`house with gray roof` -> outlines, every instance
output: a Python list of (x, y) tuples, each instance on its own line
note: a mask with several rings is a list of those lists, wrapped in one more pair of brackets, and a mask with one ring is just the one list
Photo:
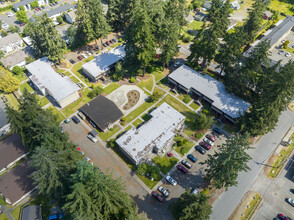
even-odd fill
[(8, 35), (2, 38), (0, 38), (0, 50), (1, 50), (6, 54), (14, 51), (21, 50), (19, 49), (23, 48), (23, 44), (24, 44), (22, 39), (17, 32), (12, 34)]
[(128, 131), (117, 139), (116, 142), (122, 152), (133, 164), (137, 165), (144, 161), (148, 155), (149, 155), (153, 152), (160, 153), (164, 154), (165, 152), (169, 151), (172, 146), (172, 142), (177, 133), (177, 131), (181, 129), (185, 120), (187, 118), (171, 106), (165, 102), (150, 113), (151, 119), (146, 122), (137, 128), (133, 128)]
[(75, 11), (69, 11), (65, 16), (66, 21), (70, 24), (73, 24), (75, 21), (76, 15)]
[(4, 57), (1, 60), (2, 64), (7, 68), (11, 70), (12, 70), (13, 67), (16, 66), (22, 67), (25, 66), (26, 62), (25, 58), (33, 55), (33, 49), (30, 47), (29, 47), (24, 48), (24, 49), (11, 54), (11, 55)]
[(230, 3), (232, 9), (233, 8), (235, 10), (241, 9), (239, 8), (241, 7), (237, 0), (235, 1), (234, 1)]
[(223, 116), (228, 120), (236, 124), (236, 119), (246, 112), (249, 108), (251, 104), (247, 102), (236, 96), (232, 94), (227, 92), (224, 84), (215, 79), (208, 75), (203, 75), (185, 65), (183, 65), (170, 74), (168, 76), (169, 83), (173, 84), (176, 88), (187, 93), (195, 95), (199, 97), (210, 104), (212, 110)]
[(25, 206), (27, 207), (23, 208), (21, 215), (22, 215), (21, 220), (42, 220), (41, 207), (42, 206), (36, 205), (31, 205), (29, 206)]
[(269, 57), (272, 65), (273, 64), (277, 63), (280, 59), (282, 65), (286, 63), (290, 60), (293, 60), (294, 56), (294, 53), (290, 56), (286, 57), (285, 52), (281, 52), (281, 54), (278, 54), (282, 51), (282, 46), (284, 41), (289, 40), (290, 44), (288, 45), (294, 48), (294, 16), (287, 16), (286, 18), (277, 22), (274, 27), (268, 30), (261, 39), (255, 41), (251, 46), (244, 54), (245, 57), (249, 57), (254, 48), (260, 43), (264, 41), (268, 41), (270, 45), (270, 49), (269, 50), (271, 53)]
[(91, 61), (82, 65), (82, 69), (84, 74), (92, 81), (94, 82), (96, 81), (105, 74), (109, 72), (112, 67), (114, 67), (115, 63), (124, 58), (125, 54), (125, 47), (121, 45), (108, 51), (102, 52), (98, 55)]
[[(23, 0), (18, 2), (17, 2), (13, 4), (13, 8), (17, 11), (20, 10), (21, 5), (22, 6), (24, 6), (24, 8), (27, 12), (27, 10), (31, 10), (31, 6), (30, 3), (36, 1), (34, 0)], [(44, 5), (49, 3), (49, 1), (47, 0), (37, 0), (39, 5)]]
[(63, 108), (66, 106), (79, 99), (79, 93), (80, 87), (76, 84), (67, 76), (62, 76), (56, 72), (52, 67), (48, 59), (45, 57), (26, 65), (26, 67), (29, 73), (29, 77), (31, 81), (41, 94), (45, 96), (49, 95), (53, 98), (59, 107)]

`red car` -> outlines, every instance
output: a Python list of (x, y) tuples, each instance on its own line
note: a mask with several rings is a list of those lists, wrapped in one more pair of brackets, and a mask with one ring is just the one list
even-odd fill
[(39, 11), (39, 8), (36, 7), (35, 10), (38, 11)]
[(278, 213), (278, 218), (282, 220), (290, 220), (290, 218), (289, 218), (283, 214), (281, 212), (279, 215)]
[(158, 201), (162, 202), (163, 200), (163, 199), (156, 191), (152, 191), (152, 196), (156, 198)]
[(81, 56), (76, 57), (80, 60), (81, 60), (85, 59)]
[(207, 150), (210, 150), (211, 146), (207, 143), (203, 141), (199, 143), (200, 146)]
[(177, 166), (177, 170), (178, 169), (184, 173), (186, 174), (188, 171), (185, 167), (180, 164)]
[(169, 157), (173, 157), (173, 154), (172, 153), (168, 153), (167, 156)]
[(106, 41), (106, 43), (109, 47), (110, 43), (110, 42)]
[(22, 23), (18, 25), (23, 26), (27, 23)]
[(109, 40), (109, 43), (113, 43), (113, 41), (111, 40)]
[(213, 135), (207, 134), (206, 137), (207, 138), (212, 141), (215, 142), (216, 141), (215, 137), (211, 136)]

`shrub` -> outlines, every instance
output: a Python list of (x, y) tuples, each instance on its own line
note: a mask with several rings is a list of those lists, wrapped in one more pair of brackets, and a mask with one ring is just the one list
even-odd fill
[(203, 109), (202, 112), (207, 115), (210, 115), (210, 111), (207, 109)]
[(60, 16), (59, 15), (56, 19), (56, 20), (59, 24), (63, 23), (63, 18)]
[(200, 130), (209, 129), (211, 126), (213, 122), (213, 118), (210, 116), (206, 114), (202, 113), (200, 113), (199, 117), (198, 115), (194, 123), (198, 130)]
[(150, 66), (146, 68), (146, 70), (149, 74), (150, 73), (154, 72), (155, 68), (152, 66)]
[(122, 38), (119, 38), (119, 42), (122, 42)]
[(90, 86), (92, 90), (93, 88), (94, 90), (94, 85), (93, 84)]
[(191, 97), (188, 95), (184, 95), (184, 97), (183, 102), (187, 104), (188, 103), (191, 101)]
[(123, 121), (126, 121), (126, 119), (127, 118), (123, 117), (122, 116), (121, 121), (125, 122)]
[(13, 8), (13, 5), (11, 5), (4, 7), (0, 8), (0, 12), (4, 12), (10, 10), (14, 9)]
[(4, 37), (8, 35), (6, 31), (5, 30), (1, 30), (2, 37)]
[(114, 129), (113, 127), (108, 130), (112, 131), (114, 130)]
[(161, 96), (158, 92), (154, 92), (150, 97), (149, 95), (149, 102), (153, 102), (153, 103), (157, 102), (160, 98)]
[(194, 38), (188, 34), (185, 33), (182, 37), (182, 41), (185, 43), (188, 43)]
[(132, 76), (130, 80), (131, 83), (135, 83), (136, 80), (134, 76)]
[(199, 132), (195, 134), (195, 138), (200, 139), (204, 136), (204, 134), (200, 132)]
[(285, 50), (288, 46), (290, 42), (291, 41), (287, 40), (283, 43), (283, 47)]
[(19, 66), (15, 66), (12, 68), (12, 72), (17, 75), (23, 74), (23, 72), (22, 68), (19, 67)]
[(112, 148), (115, 147), (115, 139), (110, 139), (107, 144), (108, 146)]
[(87, 77), (85, 80), (88, 84), (89, 80)]

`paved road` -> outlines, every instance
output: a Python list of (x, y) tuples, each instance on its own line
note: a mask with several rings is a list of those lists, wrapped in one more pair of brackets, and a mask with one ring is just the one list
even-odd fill
[(244, 195), (251, 187), (254, 181), (263, 167), (264, 166), (258, 163), (264, 163), (266, 162), (290, 127), (294, 122), (294, 112), (286, 111), (281, 114), (279, 121), (275, 130), (262, 137), (260, 140), (249, 153), (253, 159), (248, 164), (251, 169), (250, 171), (240, 173), (238, 177), (238, 181), (239, 183), (237, 187), (232, 187), (227, 191), (223, 193), (220, 197), (214, 204), (213, 208), (213, 212), (210, 219), (213, 220), (226, 220), (231, 214)]

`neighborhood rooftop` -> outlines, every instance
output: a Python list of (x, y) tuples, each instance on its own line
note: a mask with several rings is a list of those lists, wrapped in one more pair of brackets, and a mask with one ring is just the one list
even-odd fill
[(18, 33), (14, 33), (12, 34), (11, 34), (2, 38), (0, 38), (0, 47), (6, 46), (17, 41), (22, 40), (22, 39), (19, 35)]
[(224, 84), (213, 78), (208, 75), (202, 75), (194, 70), (190, 68), (185, 65), (183, 65), (170, 74), (169, 77), (176, 82), (188, 89), (192, 88), (207, 97), (213, 101), (211, 106), (214, 106), (221, 111), (229, 116), (234, 119), (239, 117), (243, 112), (247, 111), (251, 104), (234, 95), (227, 92)]
[(25, 58), (33, 54), (33, 49), (30, 47), (26, 47), (25, 49), (21, 50), (11, 54), (11, 55), (4, 57), (1, 60), (2, 64), (7, 68), (12, 67), (22, 62), (25, 62)]
[(95, 78), (109, 70), (111, 65), (124, 58), (125, 54), (124, 46), (119, 46), (113, 49), (108, 52), (104, 53), (103, 52), (95, 57), (95, 59), (83, 65), (82, 68), (86, 70), (88, 72)]
[(23, 0), (18, 2), (17, 2), (13, 4), (13, 8), (17, 10), (20, 6), (23, 6), (31, 4), (29, 3), (36, 1), (34, 0)]
[(74, 7), (69, 4), (65, 4), (63, 5), (58, 7), (51, 10), (47, 12), (48, 17), (55, 16), (53, 15), (59, 14), (72, 8)]
[(63, 77), (59, 74), (51, 67), (50, 63), (47, 58), (42, 58), (40, 59), (35, 61), (27, 65), (26, 66), (27, 70), (32, 74), (30, 77), (31, 81), (41, 89), (42, 89), (46, 88), (49, 93), (58, 101), (61, 101), (70, 95), (76, 92), (80, 89), (67, 75)]
[(123, 135), (116, 140), (116, 143), (122, 148), (125, 153), (137, 163), (141, 161), (155, 146), (157, 149), (161, 149), (171, 138), (175, 136), (175, 130), (178, 129), (179, 124), (185, 120), (185, 116), (180, 113), (172, 107), (165, 102), (156, 109), (150, 113), (152, 118), (139, 128), (133, 128)]

